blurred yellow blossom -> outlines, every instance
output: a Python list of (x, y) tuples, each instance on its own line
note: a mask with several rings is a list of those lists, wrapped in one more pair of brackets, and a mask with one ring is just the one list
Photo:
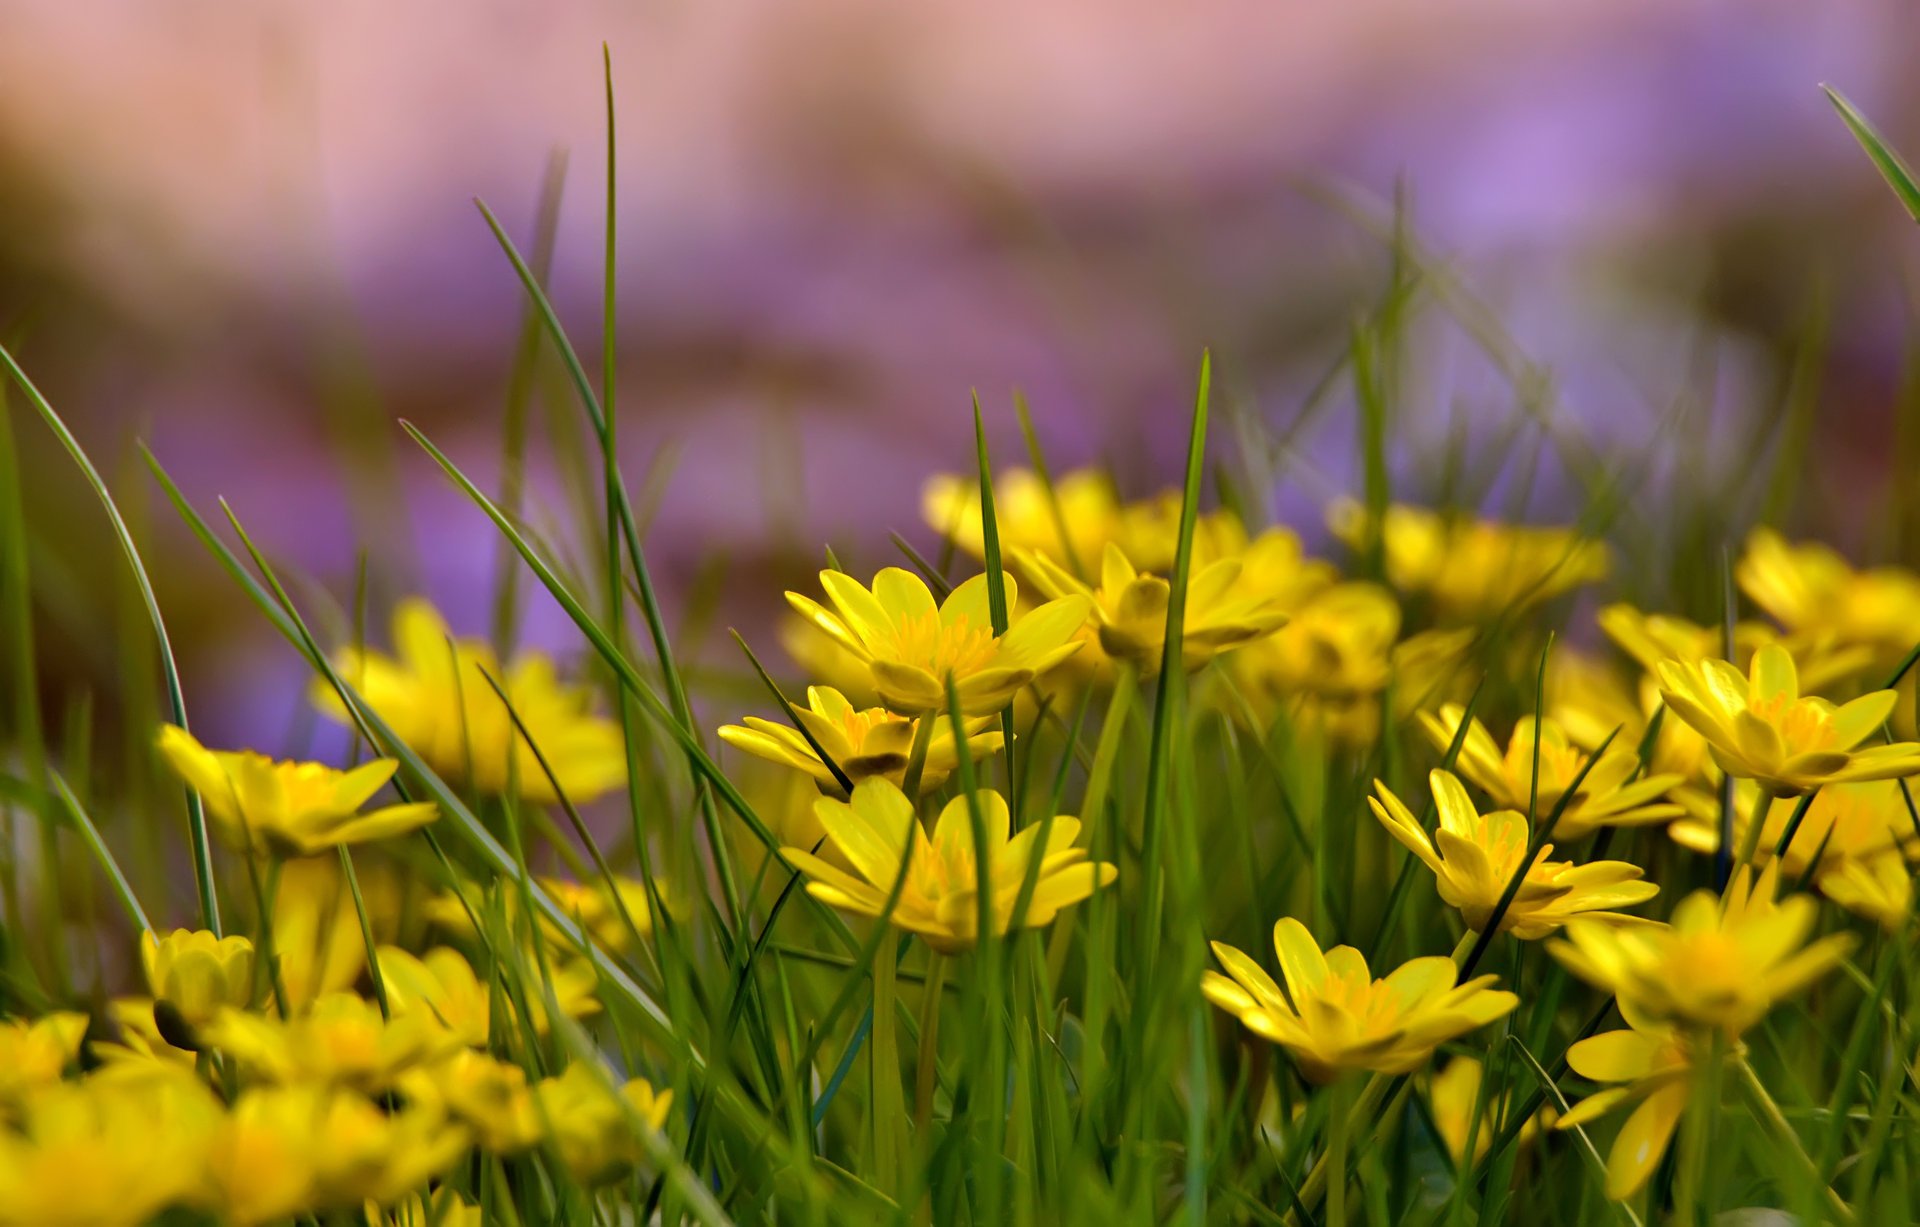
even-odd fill
[(1483, 621), (1520, 611), (1575, 588), (1604, 578), (1608, 570), (1607, 546), (1573, 529), (1512, 525), (1398, 504), (1386, 508), (1382, 525), (1374, 526), (1364, 506), (1352, 500), (1341, 500), (1328, 509), (1328, 523), (1335, 535), (1357, 550), (1367, 549), (1378, 531), (1388, 579), (1399, 591), (1429, 596), (1438, 615), (1448, 620)]
[(250, 939), (235, 935), (216, 937), (212, 932), (177, 929), (163, 938), (149, 931), (141, 939), (141, 952), (148, 985), (156, 1002), (169, 1008), (190, 1027), (199, 1027), (212, 1020), (218, 1011), (228, 1007), (245, 1008), (252, 996), (255, 961), (255, 949)]
[(1753, 529), (1733, 573), (1743, 592), (1794, 634), (1817, 637), (1826, 633), (1842, 644), (1869, 647), (1879, 657), (1900, 656), (1920, 641), (1920, 575), (1899, 566), (1856, 570), (1834, 550), (1817, 543), (1789, 544), (1777, 531), (1764, 527)]
[[(1644, 1020), (1621, 1003), (1631, 1029), (1609, 1031), (1574, 1043), (1567, 1052), (1567, 1062), (1576, 1073), (1593, 1081), (1609, 1085), (1577, 1103), (1557, 1120), (1555, 1128), (1569, 1129), (1592, 1122), (1626, 1103), (1640, 1101), (1617, 1135), (1606, 1160), (1606, 1196), (1617, 1201), (1631, 1197), (1645, 1185), (1666, 1152), (1691, 1095), (1696, 1043), (1672, 1025)], [(1737, 1053), (1743, 1047), (1735, 1043), (1730, 1051)]]
[(1437, 1046), (1508, 1014), (1519, 1004), (1516, 995), (1491, 988), (1498, 978), (1488, 974), (1459, 985), (1454, 961), (1445, 957), (1414, 958), (1378, 981), (1373, 979), (1364, 956), (1353, 947), (1341, 945), (1323, 953), (1303, 924), (1286, 917), (1274, 926), (1274, 945), (1286, 986), (1284, 993), (1258, 962), (1235, 948), (1216, 941), (1210, 946), (1227, 973), (1203, 972), (1202, 990), (1209, 1001), (1239, 1018), (1253, 1033), (1289, 1049), (1310, 1081), (1325, 1083), (1342, 1071), (1357, 1069), (1383, 1073), (1409, 1073), (1423, 1065)]
[[(1069, 595), (1014, 617), (1004, 635), (994, 633), (989, 606), (988, 577), (982, 574), (959, 584), (937, 606), (923, 579), (901, 568), (885, 568), (876, 574), (871, 589), (837, 570), (819, 574), (833, 610), (793, 591), (786, 594), (791, 605), (868, 665), (883, 704), (898, 713), (916, 716), (947, 709), (947, 684), (951, 681), (964, 715), (980, 715), (1004, 707), (1021, 688), (1077, 650), (1071, 637), (1087, 617), (1087, 599)], [(1005, 576), (1008, 607), (1013, 609), (1018, 593), (1013, 577)]]
[(543, 1126), (524, 1068), (468, 1048), (442, 1060), (406, 1072), (399, 1085), (408, 1102), (434, 1107), (470, 1128), (477, 1146), (494, 1153), (516, 1153), (539, 1143)]
[(202, 1032), (202, 1039), (260, 1077), (280, 1083), (335, 1083), (370, 1093), (387, 1090), (406, 1069), (444, 1056), (462, 1046), (461, 1037), (425, 1010), (383, 1019), (376, 1005), (348, 992), (318, 997), (306, 1013), (287, 1020), (230, 1009), (221, 1012)]
[(207, 1137), (219, 1114), (211, 1095), (194, 1080), (180, 1077), (128, 1079), (95, 1077), (84, 1082), (48, 1085), (29, 1099), (17, 1129), (0, 1130), (0, 1225), (7, 1227), (141, 1227), (163, 1208), (180, 1203), (197, 1190)]
[[(905, 717), (879, 706), (857, 711), (838, 690), (825, 686), (809, 686), (806, 707), (794, 707), (794, 715), (831, 760), (855, 784), (869, 777), (883, 777), (898, 786), (903, 785), (918, 719), (935, 719), (921, 777), (921, 792), (932, 792), (942, 785), (958, 764), (958, 752), (948, 716)], [(718, 735), (729, 744), (756, 756), (806, 772), (826, 793), (845, 796), (828, 765), (798, 729), (749, 715), (742, 725), (723, 725)], [(992, 715), (984, 715), (962, 721), (970, 756), (977, 762), (998, 751), (1005, 740)]]
[[(1430, 839), (1412, 812), (1381, 782), (1375, 781), (1376, 798), (1368, 799), (1378, 820), (1434, 873), (1441, 900), (1459, 909), (1469, 929), (1483, 930), (1529, 850), (1529, 829), (1526, 816), (1509, 808), (1480, 815), (1457, 778), (1448, 772), (1435, 770), (1429, 776), (1440, 824)], [(1548, 859), (1554, 845), (1543, 844), (1501, 921), (1501, 930), (1524, 940), (1538, 940), (1573, 918), (1645, 923), (1604, 909), (1635, 905), (1659, 892), (1636, 865), (1615, 861), (1596, 861), (1581, 865)]]
[(11, 1019), (0, 1023), (0, 1102), (12, 1102), (31, 1090), (58, 1081), (66, 1068), (76, 1060), (89, 1024), (87, 1014), (57, 1010), (36, 1019)]
[(1860, 858), (1850, 858), (1820, 872), (1814, 883), (1821, 893), (1848, 911), (1878, 924), (1892, 934), (1903, 930), (1912, 911), (1913, 891), (1913, 872), (1902, 853), (1890, 849), (1876, 855)]
[[(1783, 862), (1783, 877), (1798, 881), (1813, 872), (1815, 878), (1847, 861), (1871, 859), (1914, 843), (1914, 828), (1897, 780), (1827, 785), (1811, 796)], [(1720, 798), (1700, 795), (1685, 798), (1687, 813), (1668, 827), (1669, 836), (1679, 845), (1708, 856), (1719, 850)], [(1793, 798), (1771, 798), (1755, 843), (1752, 864), (1763, 867), (1770, 861), (1801, 800)], [(1759, 799), (1759, 789), (1749, 780), (1736, 781), (1733, 811), (1734, 847), (1745, 847)]]
[(165, 724), (159, 738), (160, 751), (177, 774), (201, 794), (215, 829), (231, 846), (280, 857), (311, 855), (341, 845), (391, 838), (428, 823), (438, 815), (433, 802), (398, 804), (360, 813), (360, 808), (389, 781), (398, 764), (393, 759), (378, 759), (345, 772), (314, 762), (277, 761), (251, 751), (210, 751), (183, 729)]
[(656, 1090), (646, 1079), (632, 1079), (616, 1090), (608, 1088), (603, 1074), (578, 1061), (557, 1077), (540, 1083), (535, 1092), (548, 1140), (574, 1178), (590, 1184), (613, 1178), (643, 1161), (645, 1154), (636, 1130), (663, 1130), (674, 1098), (671, 1089)]
[(984, 789), (977, 794), (989, 858), (984, 870), (978, 864), (968, 799), (959, 796), (946, 803), (929, 840), (903, 792), (885, 780), (871, 779), (857, 786), (849, 803), (822, 797), (815, 807), (829, 839), (853, 867), (852, 874), (805, 849), (786, 847), (782, 855), (809, 877), (808, 892), (825, 903), (864, 915), (881, 917), (905, 862), (905, 882), (890, 918), (892, 925), (918, 934), (935, 950), (951, 952), (971, 947), (977, 940), (980, 882), (990, 881), (996, 932), (1006, 933), (1030, 866), (1039, 858), (1034, 887), (1021, 922), (1026, 928), (1048, 925), (1060, 910), (1082, 900), (1117, 877), (1115, 866), (1089, 861), (1086, 849), (1074, 846), (1081, 829), (1077, 818), (1053, 817), (1044, 849), (1037, 847), (1043, 824), (1036, 822), (1009, 838), (1009, 809), (999, 793)]
[[(585, 804), (620, 786), (626, 778), (625, 746), (618, 724), (591, 712), (592, 692), (588, 687), (561, 683), (552, 660), (539, 652), (525, 651), (501, 666), (491, 649), (477, 640), (453, 639), (443, 617), (426, 601), (415, 598), (401, 602), (393, 615), (394, 656), (371, 650), (347, 649), (336, 660), (341, 677), (441, 778), (492, 795), (505, 794), (511, 783), (525, 799), (548, 805), (559, 798), (540, 761), (543, 756), (569, 801)], [(347, 716), (339, 697), (323, 679), (313, 689), (316, 704), (338, 720)], [(511, 702), (511, 715), (494, 686), (495, 682)], [(526, 731), (523, 737), (512, 719), (516, 715)]]
[(1319, 725), (1340, 741), (1361, 744), (1378, 735), (1380, 720), (1379, 697), (1393, 674), (1393, 651), (1402, 621), (1399, 606), (1389, 591), (1371, 583), (1354, 582), (1335, 584), (1307, 598), (1280, 629), (1241, 648), (1228, 657), (1231, 671), (1259, 712), (1269, 723), (1277, 711), (1288, 710), (1294, 722)]
[[(1480, 1105), (1480, 1092), (1485, 1073), (1481, 1061), (1461, 1055), (1448, 1061), (1444, 1068), (1432, 1075), (1427, 1085), (1427, 1099), (1434, 1126), (1457, 1167), (1467, 1162), (1468, 1135), (1474, 1136), (1473, 1161), (1477, 1161), (1486, 1155), (1508, 1111), (1516, 1109), (1512, 1092)], [(1544, 1106), (1521, 1127), (1517, 1140), (1522, 1147), (1534, 1139), (1542, 1128), (1554, 1122), (1556, 1114), (1552, 1108)], [(1476, 1104), (1481, 1106), (1476, 1130), (1474, 1114)]]

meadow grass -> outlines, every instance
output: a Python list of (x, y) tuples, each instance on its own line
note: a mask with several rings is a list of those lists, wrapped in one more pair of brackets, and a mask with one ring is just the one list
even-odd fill
[[(1591, 445), (1493, 313), (1415, 241), (1404, 208), (1340, 199), (1390, 253), (1387, 283), (1294, 421), (1264, 429), (1239, 405), (1217, 418), (1210, 357), (1199, 362), (1181, 490), (1163, 507), (1164, 603), (1148, 657), (1123, 653), (1124, 621), (1088, 640), (1113, 660), (1104, 676), (1034, 682), (985, 715), (965, 706), (957, 667), (916, 721), (897, 784), (927, 824), (954, 800), (965, 829), (940, 855), (991, 863), (1000, 794), (1012, 829), (1047, 836), (1074, 817), (1090, 863), (1118, 868), (1043, 926), (1025, 926), (1051, 890), (1039, 858), (978, 881), (935, 938), (839, 904), (808, 868), (837, 828), (802, 835), (807, 807), (712, 731), (747, 705), (799, 730), (827, 795), (864, 791), (800, 710), (808, 677), (744, 637), (737, 669), (690, 668), (647, 561), (648, 491), (630, 492), (617, 433), (613, 100), (609, 89), (603, 365), (596, 383), (546, 293), (562, 170), (548, 175), (531, 257), (479, 206), (529, 302), (508, 394), (500, 488), (489, 492), (417, 425), (400, 425), (500, 538), (489, 661), (472, 672), (505, 715), (509, 752), (468, 744), (463, 772), (399, 729), (350, 658), (381, 638), (364, 575), (337, 605), (256, 545), (238, 507), (197, 507), (150, 452), (143, 481), (108, 482), (7, 349), (12, 394), (0, 396), (0, 659), (5, 662), (0, 990), (15, 1077), (0, 1069), (0, 1222), (975, 1223), (1706, 1223), (1746, 1207), (1776, 1207), (1799, 1221), (1909, 1222), (1915, 1197), (1914, 938), (1904, 909), (1877, 926), (1854, 917), (1814, 876), (1838, 851), (1823, 843), (1779, 892), (1857, 946), (1741, 1023), (1710, 1022), (1685, 977), (1616, 997), (1510, 923), (1538, 905), (1526, 884), (1537, 859), (1630, 862), (1660, 889), (1636, 914), (1667, 919), (1690, 890), (1724, 892), (1736, 917), (1747, 862), (1787, 856), (1824, 785), (1746, 795), (1703, 767), (1715, 856), (1680, 847), (1661, 825), (1600, 825), (1562, 838), (1613, 753), (1649, 779), (1680, 718), (1667, 702), (1598, 731), (1565, 765), (1541, 735), (1514, 764), (1523, 856), (1485, 898), (1477, 929), (1368, 807), (1378, 781), (1404, 799), (1422, 833), (1449, 819), (1428, 769), (1474, 771), (1473, 719), (1502, 733), (1558, 704), (1554, 682), (1575, 658), (1638, 677), (1598, 649), (1591, 608), (1557, 577), (1591, 540), (1611, 547), (1610, 594), (1720, 628), (1710, 655), (1738, 659), (1752, 601), (1733, 582), (1745, 527), (1788, 515), (1815, 395), (1792, 390), (1768, 466), (1687, 469), (1700, 483), (1683, 499), (1650, 476), (1685, 440), (1677, 424), (1624, 457)], [(237, 847), (219, 799), (175, 787), (152, 750), (158, 723), (192, 728), (138, 510), (154, 489), (305, 668), (366, 757), (395, 759), (394, 805), (430, 804), (434, 820), (382, 839), (289, 851), (242, 823)], [(1344, 578), (1396, 590), (1399, 641), (1452, 628), (1440, 671), (1394, 655), (1371, 692), (1374, 731), (1354, 738), (1294, 696), (1271, 703), (1204, 641), (1214, 507), (1247, 511), (1299, 430), (1347, 406), (1362, 476)], [(271, 1026), (299, 1023), (300, 940), (279, 904), (316, 863), (340, 883), (363, 1039), (457, 1029), (451, 989), (419, 980), (430, 900), (452, 913), (479, 992), (480, 1053), (544, 1091), (524, 1099), (523, 1142), (487, 1143), (480, 1109), (428, 1098), (408, 1070), (326, 1106), (267, 1125), (234, 1123), (262, 1085), (302, 1090), (185, 990), (212, 985)], [(1263, 1039), (1201, 989), (1222, 942), (1269, 968), (1283, 917), (1320, 947), (1354, 946), (1376, 973), (1437, 955), (1517, 998), (1493, 1021), (1413, 1042), (1404, 1069)], [(35, 545), (58, 532), (27, 519), (16, 427), (30, 418), (51, 429), (104, 509), (131, 582), (115, 615), (137, 666), (120, 704), (122, 744), (98, 744), (88, 699), (44, 712), (37, 670)], [(1408, 582), (1384, 526), (1402, 503), (1522, 518), (1542, 463), (1580, 492), (1567, 547), (1516, 589), (1463, 618), (1443, 585)], [(1407, 332), (1421, 311), (1448, 317), (1510, 381), (1515, 424), (1492, 443), (1461, 443), (1419, 491), (1399, 488)], [(1597, 1089), (1568, 1064), (1580, 1040), (1675, 1019), (1689, 1040), (1676, 1137), (1626, 1196), (1607, 1195), (1624, 1112), (1545, 1128)], [(592, 806), (569, 797), (563, 747), (543, 744), (510, 666), (528, 600), (551, 600), (580, 633), (579, 669), (614, 731), (619, 784)], [(1006, 490), (974, 402), (978, 565), (951, 531), (925, 552), (900, 535), (898, 563), (938, 598), (983, 572), (990, 635), (1004, 638), (1034, 604), (1027, 563), (1001, 532)], [(144, 1031), (111, 1004), (139, 987), (143, 935), (179, 925), (251, 942), (247, 958), (150, 979)], [(1064, 573), (1098, 577), (1025, 402), (1015, 398), (1031, 476)], [(544, 530), (524, 480), (538, 426), (574, 501)], [(125, 1126), (158, 1067), (195, 1082), (209, 1102)], [(1864, 119), (1836, 97), (1846, 121), (1918, 218), (1920, 191)], [(180, 1129), (174, 1184), (127, 1157), (158, 1118)], [(1846, 695), (1908, 685), (1913, 652), (1834, 679)], [(981, 723), (923, 799), (938, 720)], [(48, 1057), (26, 1021), (83, 1014), (87, 1039)], [(903, 857), (872, 911), (899, 921), (922, 884)], [(367, 1135), (389, 1148), (349, 1175), (308, 1169)], [(1769, 971), (1725, 949), (1699, 973), (1762, 983)], [(1803, 676), (1839, 644), (1785, 637)], [(1422, 735), (1443, 694), (1464, 708), (1444, 736)], [(1775, 848), (1755, 821), (1779, 793), (1787, 828)], [(1467, 1057), (1482, 1071), (1463, 1096), (1443, 1072)], [(447, 1156), (411, 1175), (399, 1160), (432, 1145)], [(280, 1174), (298, 1187), (282, 1204), (254, 1186)], [(1479, 576), (1492, 590), (1513, 577), (1499, 559)]]

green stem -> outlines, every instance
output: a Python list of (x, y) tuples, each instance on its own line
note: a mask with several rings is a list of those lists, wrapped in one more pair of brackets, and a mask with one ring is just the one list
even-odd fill
[(904, 1125), (895, 1019), (895, 984), (896, 956), (888, 942), (872, 963), (873, 1015), (869, 1047), (870, 1065), (869, 1113), (876, 1173), (880, 1189), (890, 1196), (898, 1196), (904, 1185), (899, 1138)]
[(914, 1122), (917, 1133), (924, 1136), (932, 1114), (934, 1092), (937, 1081), (938, 1037), (943, 989), (947, 970), (947, 958), (938, 951), (930, 951), (924, 982), (919, 1020), (919, 1050), (916, 1065), (916, 1084)]
[(1838, 1222), (1849, 1223), (1855, 1221), (1851, 1209), (1830, 1186), (1825, 1184), (1819, 1168), (1805, 1150), (1801, 1140), (1748, 1061), (1742, 1056), (1735, 1061), (1745, 1089), (1757, 1112), (1788, 1151), (1798, 1159), (1803, 1169), (1821, 1189), (1829, 1212)]
[(928, 711), (920, 715), (915, 722), (914, 738), (911, 745), (909, 761), (904, 774), (902, 789), (909, 801), (917, 805), (936, 716), (936, 712)]
[(1692, 1227), (1700, 1212), (1705, 1170), (1708, 1162), (1713, 1126), (1717, 1115), (1720, 1071), (1724, 1063), (1725, 1040), (1716, 1030), (1709, 1041), (1707, 1059), (1694, 1071), (1692, 1095), (1682, 1124), (1675, 1190), (1673, 1222), (1680, 1227)]
[(1330, 1112), (1331, 1135), (1327, 1155), (1331, 1175), (1327, 1193), (1327, 1212), (1323, 1221), (1331, 1227), (1344, 1227), (1347, 1221), (1346, 1208), (1346, 1194), (1348, 1158), (1348, 1137), (1351, 1125), (1350, 1117), (1353, 1095), (1351, 1074), (1341, 1074), (1331, 1089), (1333, 1097)]
[(1773, 791), (1764, 784), (1757, 785), (1755, 801), (1749, 812), (1747, 823), (1728, 881), (1728, 890), (1739, 879), (1741, 869), (1752, 865), (1763, 829), (1775, 797)]

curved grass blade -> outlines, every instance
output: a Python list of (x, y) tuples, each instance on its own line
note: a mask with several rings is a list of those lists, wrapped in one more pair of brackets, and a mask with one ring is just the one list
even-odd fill
[(1848, 100), (1832, 87), (1823, 84), (1821, 88), (1848, 128), (1908, 213), (1916, 222), (1920, 222), (1920, 186), (1913, 172), (1865, 116)]

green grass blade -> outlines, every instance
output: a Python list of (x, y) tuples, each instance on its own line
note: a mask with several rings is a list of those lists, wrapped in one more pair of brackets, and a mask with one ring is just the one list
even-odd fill
[(1823, 84), (1821, 88), (1848, 128), (1907, 212), (1916, 222), (1920, 222), (1920, 187), (1913, 172), (1865, 116), (1848, 100), (1832, 87)]

